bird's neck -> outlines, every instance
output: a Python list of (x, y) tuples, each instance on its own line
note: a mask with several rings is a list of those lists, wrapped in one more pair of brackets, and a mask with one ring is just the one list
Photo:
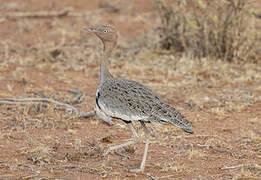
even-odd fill
[(103, 41), (103, 49), (101, 57), (100, 68), (100, 85), (107, 79), (112, 77), (111, 73), (109, 71), (109, 59), (115, 46), (116, 46), (116, 43), (112, 42), (108, 42), (104, 41), (106, 42)]

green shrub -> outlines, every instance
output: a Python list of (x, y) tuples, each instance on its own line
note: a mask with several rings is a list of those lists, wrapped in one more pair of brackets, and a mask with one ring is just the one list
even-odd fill
[(254, 28), (254, 16), (249, 9), (249, 0), (173, 0), (167, 3), (163, 0), (154, 0), (155, 4), (160, 16), (161, 21), (160, 34), (160, 46), (165, 49), (173, 50), (176, 52), (185, 53), (197, 57), (208, 57), (230, 61), (237, 60), (238, 61), (252, 60), (257, 58), (257, 44), (260, 40), (258, 40), (258, 35)]

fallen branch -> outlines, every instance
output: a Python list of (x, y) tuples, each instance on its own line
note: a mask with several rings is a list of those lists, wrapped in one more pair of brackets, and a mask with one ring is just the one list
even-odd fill
[(20, 12), (12, 13), (5, 15), (1, 15), (0, 17), (9, 19), (24, 18), (43, 18), (58, 17), (67, 16), (70, 10), (68, 7), (67, 9), (63, 9), (58, 11), (47, 11), (31, 12)]
[(70, 102), (73, 103), (81, 103), (85, 95), (83, 92), (74, 90), (68, 90), (68, 92), (73, 94), (74, 95), (71, 99)]
[(260, 170), (261, 168), (258, 164), (240, 164), (242, 165), (230, 166), (225, 166), (219, 169), (224, 170), (235, 169), (244, 167), (247, 168), (254, 168), (258, 170)]
[(118, 150), (114, 150), (114, 153), (122, 158), (126, 159), (130, 159), (130, 157), (125, 155), (121, 152)]
[(5, 99), (0, 99), (0, 104), (17, 104), (21, 103), (19, 104), (30, 103), (36, 103), (43, 102), (55, 104), (55, 105), (63, 107), (66, 109), (70, 110), (72, 113), (76, 114), (80, 114), (78, 110), (72, 106), (68, 104), (62, 103), (49, 98), (23, 98), (19, 99), (13, 98), (3, 98)]
[(206, 145), (196, 144), (196, 146), (200, 147), (198, 148), (203, 148), (212, 149), (212, 150), (220, 153), (227, 152), (229, 151), (223, 150), (225, 149), (214, 147), (216, 146)]
[(91, 14), (98, 13), (102, 12), (102, 9), (94, 12), (71, 12), (71, 8), (67, 8), (57, 11), (47, 11), (29, 12), (20, 12), (12, 13), (1, 15), (0, 16), (0, 22), (3, 21), (5, 21), (7, 19), (27, 18), (44, 18), (61, 17), (65, 17), (63, 16), (72, 17), (82, 17), (87, 16)]
[(242, 163), (241, 165), (233, 166), (226, 166), (219, 169), (223, 170), (234, 169), (244, 167), (244, 165)]
[(157, 180), (157, 178), (156, 178), (150, 174), (148, 172), (146, 175), (152, 180)]
[(188, 136), (184, 136), (184, 138), (205, 138), (210, 137), (222, 140), (222, 141), (227, 142), (226, 139), (223, 138), (218, 136), (219, 135), (192, 135)]
[(96, 108), (94, 109), (97, 109), (86, 113), (81, 113), (80, 112), (79, 117), (83, 118), (87, 118), (92, 117), (96, 115), (102, 120), (106, 123), (111, 126), (114, 124), (111, 119), (111, 118), (107, 116), (99, 110)]
[(60, 106), (70, 111), (71, 111), (71, 113), (75, 114), (79, 117), (82, 118), (87, 118), (95, 116), (97, 114), (99, 118), (105, 122), (109, 125), (113, 125), (111, 118), (108, 117), (98, 112), (98, 113), (94, 110), (86, 113), (84, 112), (80, 112), (74, 107), (68, 104), (59, 102), (50, 98), (13, 98), (2, 98), (4, 99), (0, 99), (0, 105), (3, 104), (20, 104), (33, 103), (37, 103), (42, 102), (56, 104), (54, 105)]
[(91, 111), (86, 113), (81, 113), (80, 112), (79, 117), (86, 118), (92, 117), (96, 115), (96, 112), (95, 111)]
[(165, 179), (176, 179), (174, 177), (178, 175), (170, 175), (158, 177), (155, 177), (149, 174), (149, 173), (145, 174), (152, 179), (150, 180), (154, 180)]

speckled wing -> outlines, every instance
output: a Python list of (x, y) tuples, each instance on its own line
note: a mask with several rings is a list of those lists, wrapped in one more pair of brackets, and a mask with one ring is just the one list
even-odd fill
[(143, 85), (139, 83), (134, 81), (117, 78), (106, 80), (99, 89), (96, 95), (97, 104), (103, 112), (112, 117), (122, 119), (126, 121), (140, 120), (148, 118), (150, 116), (149, 112), (151, 112), (151, 107), (149, 103), (146, 103), (149, 97), (157, 98), (154, 92), (148, 88), (144, 87)]
[(118, 78), (111, 78), (104, 82), (99, 88), (96, 95), (96, 101), (99, 108), (106, 114), (111, 117), (117, 118), (121, 119), (125, 121), (130, 121), (139, 120), (159, 123), (162, 122), (168, 122), (172, 124), (182, 128), (187, 132), (192, 133), (192, 129), (190, 124), (184, 116), (174, 108), (169, 105), (160, 99), (159, 96), (150, 89), (137, 82), (129, 80)]

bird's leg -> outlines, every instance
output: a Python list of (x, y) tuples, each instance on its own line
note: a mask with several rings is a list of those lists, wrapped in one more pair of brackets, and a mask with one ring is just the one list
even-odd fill
[(149, 142), (147, 138), (145, 140), (145, 146), (143, 156), (142, 161), (139, 168), (137, 169), (133, 169), (129, 170), (130, 172), (139, 173), (137, 172), (142, 172), (143, 171), (145, 167), (145, 163), (147, 158), (147, 154), (149, 145)]
[(102, 155), (104, 156), (108, 154), (110, 151), (114, 150), (127, 146), (137, 143), (139, 139), (138, 135), (132, 124), (133, 123), (128, 123), (128, 127), (129, 127), (133, 134), (133, 140), (117, 145), (111, 146), (106, 149)]
[(143, 121), (139, 121), (141, 124), (144, 130), (145, 134), (145, 138), (149, 137), (147, 136), (149, 135), (153, 135), (151, 133)]
[(145, 167), (145, 163), (147, 158), (147, 154), (149, 145), (148, 137), (150, 133), (145, 124), (143, 121), (140, 121), (141, 124), (144, 130), (145, 134), (145, 146), (142, 160), (139, 168), (137, 169), (132, 169), (128, 171), (136, 173), (138, 172), (142, 172), (143, 171)]
[(102, 112), (96, 109), (96, 113), (99, 118), (105, 122), (110, 125), (113, 125), (112, 119), (106, 115)]

